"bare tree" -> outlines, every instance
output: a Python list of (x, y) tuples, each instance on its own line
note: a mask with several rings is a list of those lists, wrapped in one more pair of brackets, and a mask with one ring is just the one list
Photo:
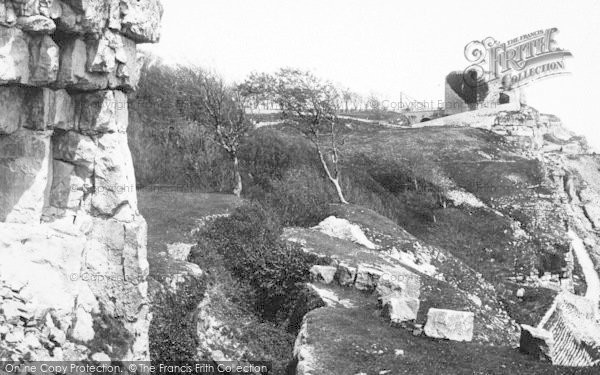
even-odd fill
[(349, 103), (352, 101), (353, 97), (353, 92), (348, 88), (342, 88), (341, 90), (340, 88), (341, 96), (342, 101), (343, 99), (344, 105), (345, 113), (348, 113), (349, 109)]
[[(299, 125), (302, 132), (315, 146), (320, 161), (328, 178), (335, 187), (340, 202), (346, 204), (348, 203), (343, 194), (340, 182), (341, 171), (340, 144), (340, 139), (337, 133), (338, 121), (337, 115), (339, 111), (340, 95), (332, 84), (321, 80), (309, 72), (292, 69), (282, 69), (274, 75), (252, 75), (242, 86), (259, 91), (266, 90), (258, 94), (267, 93), (280, 107), (284, 118), (292, 119)], [(248, 88), (245, 92), (251, 92)]]
[(354, 111), (357, 111), (361, 109), (362, 107), (363, 102), (363, 98), (360, 94), (356, 93), (353, 93), (351, 99)]
[(243, 188), (238, 154), (240, 144), (243, 138), (253, 126), (247, 117), (245, 111), (245, 98), (240, 92), (237, 86), (227, 85), (220, 76), (205, 71), (195, 67), (179, 67), (179, 81), (183, 83), (179, 85), (184, 92), (185, 102), (180, 104), (189, 107), (184, 112), (191, 116), (190, 120), (209, 127), (213, 130), (216, 142), (225, 150), (232, 160), (235, 183), (233, 193), (239, 197)]

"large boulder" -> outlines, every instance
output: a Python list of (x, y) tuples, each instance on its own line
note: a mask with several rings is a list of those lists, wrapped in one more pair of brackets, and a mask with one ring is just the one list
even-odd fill
[(430, 308), (427, 315), (427, 320), (424, 331), (427, 336), (435, 338), (446, 339), (454, 341), (471, 341), (473, 337), (474, 314), (471, 312), (467, 312)]
[(397, 295), (389, 296), (384, 300), (382, 308), (382, 316), (389, 320), (390, 322), (398, 324), (407, 321), (416, 320), (420, 304), (419, 298)]

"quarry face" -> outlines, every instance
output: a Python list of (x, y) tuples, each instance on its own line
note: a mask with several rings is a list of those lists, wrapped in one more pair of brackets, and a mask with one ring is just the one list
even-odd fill
[(79, 360), (93, 357), (126, 360), (148, 360), (149, 307), (147, 295), (146, 222), (137, 209), (136, 184), (126, 133), (128, 125), (127, 93), (136, 89), (141, 63), (135, 44), (158, 42), (163, 7), (158, 0), (64, 0), (1, 0), (0, 6), (0, 277), (3, 341), (9, 345), (2, 358), (13, 360)]

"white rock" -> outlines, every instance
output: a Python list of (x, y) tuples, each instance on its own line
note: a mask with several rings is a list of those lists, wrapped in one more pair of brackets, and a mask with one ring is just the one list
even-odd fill
[(428, 311), (427, 320), (424, 330), (425, 334), (430, 337), (437, 338), (446, 339), (454, 341), (471, 341), (473, 337), (474, 314), (471, 312), (465, 312), (432, 308)]
[(354, 285), (356, 289), (364, 291), (373, 291), (377, 286), (379, 280), (383, 274), (382, 270), (377, 269), (367, 266), (363, 265), (359, 265), (357, 269), (357, 273), (356, 280)]
[(383, 305), (382, 311), (382, 315), (393, 323), (401, 323), (407, 321), (416, 320), (419, 308), (419, 299), (403, 296), (394, 296), (387, 298)]
[(74, 340), (82, 342), (89, 342), (94, 338), (95, 334), (93, 327), (93, 320), (91, 314), (87, 312), (82, 308), (78, 308), (76, 312), (75, 320), (70, 335)]
[(312, 280), (318, 282), (324, 283), (325, 284), (329, 284), (333, 282), (337, 269), (336, 267), (328, 266), (322, 266), (316, 265), (311, 267), (310, 271)]
[(7, 334), (4, 340), (5, 342), (10, 343), (18, 343), (24, 341), (25, 337), (24, 333), (24, 329), (21, 327), (15, 327), (11, 332)]
[(106, 362), (111, 362), (111, 358), (106, 354), (102, 352), (100, 352), (93, 354), (91, 357), (92, 360), (99, 363)]
[(63, 346), (66, 341), (66, 336), (64, 332), (58, 328), (54, 327), (51, 327), (50, 330), (49, 339), (53, 342), (58, 346)]
[(315, 229), (319, 230), (323, 233), (333, 237), (354, 242), (369, 249), (378, 249), (378, 246), (371, 242), (365, 235), (359, 226), (351, 223), (345, 219), (339, 219), (334, 216), (330, 216), (321, 222)]

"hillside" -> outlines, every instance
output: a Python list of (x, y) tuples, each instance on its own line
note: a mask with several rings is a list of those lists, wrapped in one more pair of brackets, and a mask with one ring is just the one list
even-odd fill
[[(254, 130), (241, 149), (246, 203), (255, 202), (266, 209), (267, 221), (237, 208), (244, 203), (224, 195), (155, 191), (140, 194), (141, 208), (149, 223), (149, 259), (175, 242), (199, 243), (185, 260), (195, 262), (208, 276), (202, 301), (185, 319), (199, 318), (204, 322), (195, 333), (196, 353), (217, 361), (271, 359), (277, 374), (356, 374), (451, 373), (586, 373), (575, 368), (557, 367), (519, 352), (521, 324), (567, 333), (547, 355), (554, 359), (564, 345), (583, 354), (587, 361), (595, 361), (593, 338), (572, 338), (579, 334), (556, 326), (555, 322), (586, 324), (588, 317), (564, 313), (565, 293), (585, 296), (585, 301), (598, 301), (594, 275), (598, 267), (597, 239), (599, 194), (594, 183), (600, 179), (597, 156), (584, 154), (586, 144), (528, 107), (519, 112), (482, 113), (469, 127), (451, 117), (436, 120), (450, 122), (436, 126), (393, 127), (343, 118), (344, 132), (342, 186), (351, 205), (332, 204), (336, 195), (324, 177), (310, 143), (285, 122)], [(264, 319), (258, 290), (237, 267), (250, 267), (256, 272), (263, 272), (260, 264), (228, 263), (227, 248), (260, 245), (263, 240), (247, 237), (256, 230), (277, 233), (282, 241), (298, 248), (312, 257), (289, 262), (290, 276), (296, 272), (305, 287), (293, 287), (274, 315)], [(473, 313), (472, 336), (466, 343), (432, 339), (425, 331), (431, 308)], [(382, 297), (379, 284), (382, 274), (418, 281), (410, 297), (418, 305), (411, 320), (393, 320), (394, 313)], [(326, 218), (344, 221), (359, 228), (365, 236), (360, 244), (321, 229)], [(353, 269), (364, 276), (360, 288), (339, 274)], [(163, 255), (151, 263), (151, 271), (162, 269)], [(285, 246), (270, 236), (265, 246)], [(592, 343), (590, 347), (577, 347), (579, 342)], [(285, 281), (271, 280), (266, 288)], [(251, 233), (243, 228), (255, 221)], [(222, 216), (234, 212), (234, 220)], [(270, 220), (279, 223), (270, 230)], [(528, 133), (533, 123), (538, 130)], [(269, 277), (283, 277), (270, 271)], [(287, 263), (288, 253), (279, 260)], [(219, 341), (210, 337), (218, 332)]]

